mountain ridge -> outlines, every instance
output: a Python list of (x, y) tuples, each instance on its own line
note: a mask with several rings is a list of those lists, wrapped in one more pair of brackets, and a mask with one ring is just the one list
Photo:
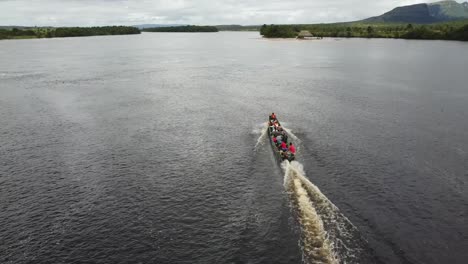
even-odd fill
[(404, 6), (397, 7), (379, 16), (372, 17), (362, 20), (362, 22), (382, 22), (405, 23), (419, 23), (426, 24), (431, 23), (451, 21), (464, 19), (468, 19), (468, 2), (459, 3), (453, 0), (446, 0), (442, 1), (429, 3), (423, 3)]

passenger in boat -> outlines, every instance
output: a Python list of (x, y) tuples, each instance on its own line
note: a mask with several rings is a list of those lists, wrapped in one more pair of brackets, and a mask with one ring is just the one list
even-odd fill
[(296, 150), (295, 146), (291, 143), (289, 144), (289, 148), (288, 150), (291, 154), (292, 155), (294, 156), (296, 154)]
[(277, 143), (276, 141), (277, 146), (280, 146), (282, 142), (282, 140), (283, 140), (281, 135), (277, 135), (276, 137)]
[(271, 132), (272, 132), (276, 129), (274, 129), (274, 125), (272, 121), (269, 121), (269, 125), (268, 123), (270, 131)]
[(275, 113), (273, 113), (270, 115), (270, 119), (275, 120), (277, 119)]
[(288, 150), (288, 149), (287, 145), (285, 141), (282, 141), (280, 147), (283, 152), (289, 151)]
[(274, 130), (273, 134), (276, 136), (280, 134), (279, 129), (278, 131), (279, 127), (277, 122), (275, 122), (274, 125)]
[(287, 143), (288, 141), (288, 136), (286, 132), (284, 130), (282, 133), (283, 141)]
[(282, 160), (288, 159), (288, 155), (287, 152), (281, 151), (280, 152), (280, 153)]
[(273, 136), (273, 139), (272, 139), (275, 144), (277, 144), (277, 140), (275, 136)]
[(278, 136), (280, 133), (276, 130), (271, 134), (275, 137)]
[(275, 121), (274, 122), (274, 126), (277, 130), (280, 126), (277, 120)]

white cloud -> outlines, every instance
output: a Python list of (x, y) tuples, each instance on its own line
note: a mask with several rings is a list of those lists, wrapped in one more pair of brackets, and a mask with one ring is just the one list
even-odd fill
[(304, 23), (336, 22), (357, 20), (381, 14), (397, 6), (422, 2), (417, 0), (404, 0), (396, 1), (384, 0), (380, 1), (364, 0), (359, 1), (355, 0), (299, 0), (293, 1), (267, 0), (196, 0), (192, 1), (186, 0), (0, 0), (0, 25), (57, 26), (130, 25), (147, 23), (170, 24), (237, 24)]

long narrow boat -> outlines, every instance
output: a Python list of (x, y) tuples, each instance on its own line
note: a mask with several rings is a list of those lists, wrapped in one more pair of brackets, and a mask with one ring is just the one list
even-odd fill
[[(296, 155), (292, 155), (288, 152), (283, 152), (281, 151), (273, 140), (273, 137), (276, 136), (276, 131), (274, 131), (270, 124), (271, 121), (274, 120), (277, 122), (279, 127), (281, 127), (281, 125), (278, 119), (276, 118), (272, 119), (271, 115), (270, 117), (269, 115), (268, 125), (269, 123), (268, 130), (268, 135), (275, 157), (278, 161), (280, 163), (284, 161), (285, 160), (293, 161), (294, 160)], [(291, 139), (287, 134), (287, 132), (283, 130), (283, 133), (287, 135), (286, 144), (289, 145), (289, 143), (293, 143), (294, 146), (294, 144)]]

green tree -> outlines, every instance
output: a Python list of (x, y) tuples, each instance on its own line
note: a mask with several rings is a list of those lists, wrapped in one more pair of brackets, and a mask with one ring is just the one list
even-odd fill
[(267, 25), (265, 24), (264, 23), (260, 29), (260, 35), (263, 35), (261, 36), (265, 35), (266, 29), (267, 29)]
[(372, 26), (368, 26), (367, 29), (367, 33), (368, 37), (372, 37), (374, 32), (374, 30)]
[(346, 37), (348, 37), (348, 38), (352, 36), (352, 31), (350, 27), (347, 27), (346, 30)]

